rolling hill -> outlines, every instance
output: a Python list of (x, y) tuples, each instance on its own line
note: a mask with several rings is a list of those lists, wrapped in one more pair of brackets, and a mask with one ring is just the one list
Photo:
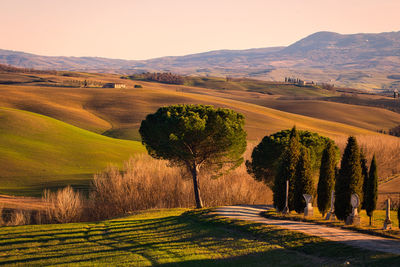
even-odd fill
[(124, 160), (137, 153), (146, 151), (139, 142), (114, 139), (90, 132), (49, 117), (25, 111), (6, 108), (0, 108), (0, 177), (0, 193), (6, 193), (32, 195), (40, 195), (43, 188), (47, 188), (65, 186), (69, 184), (87, 187), (88, 182), (94, 173), (101, 171), (109, 164), (116, 164), (120, 166)]
[[(94, 74), (71, 72), (59, 73), (34, 73), (0, 74), (0, 81), (12, 79), (13, 84), (0, 84), (0, 143), (4, 152), (0, 154), (0, 193), (38, 195), (43, 188), (63, 186), (69, 184), (86, 187), (94, 173), (100, 171), (110, 162), (120, 164), (131, 155), (146, 150), (137, 142), (140, 138), (138, 131), (140, 124), (147, 114), (155, 112), (160, 106), (185, 103), (206, 104), (233, 109), (244, 114), (246, 118), (246, 129), (249, 141), (253, 143), (258, 141), (264, 136), (296, 125), (300, 129), (310, 130), (332, 138), (343, 148), (348, 135), (359, 136), (363, 147), (367, 148), (368, 157), (377, 151), (377, 156), (386, 162), (381, 164), (384, 178), (398, 172), (399, 166), (396, 152), (400, 144), (395, 137), (378, 134), (375, 130), (391, 128), (400, 124), (400, 114), (383, 109), (343, 104), (318, 100), (304, 100), (300, 97), (310, 95), (308, 90), (298, 91), (300, 98), (292, 99), (277, 95), (264, 94), (264, 91), (273, 90), (278, 94), (300, 89), (280, 84), (278, 88), (274, 84), (264, 83), (257, 90), (250, 90), (254, 84), (234, 84), (239, 87), (210, 89), (213, 84), (206, 83), (207, 88), (179, 85), (172, 85), (123, 79), (119, 75), (109, 74)], [(105, 82), (118, 82), (126, 84), (127, 88), (100, 88)], [(87, 88), (75, 86), (86, 80), (90, 86)], [(140, 84), (143, 88), (133, 88)]]
[(341, 34), (330, 32), (317, 32), (298, 41), (287, 47), (262, 48), (243, 50), (220, 50), (183, 56), (172, 56), (139, 61), (134, 60), (111, 59), (95, 57), (49, 57), (8, 50), (0, 50), (0, 63), (29, 68), (46, 69), (91, 71), (95, 72), (134, 73), (146, 71), (170, 71), (183, 74), (243, 77), (255, 77), (259, 79), (281, 81), (287, 76), (293, 76), (307, 80), (313, 80), (319, 82), (328, 82), (343, 86), (368, 89), (398, 88), (399, 82), (398, 76), (400, 72), (400, 32), (392, 32), (368, 34), (364, 33), (356, 34)]
[[(4, 96), (0, 100), (0, 106), (25, 110), (49, 116), (79, 127), (99, 133), (104, 133), (112, 137), (138, 140), (137, 130), (141, 122), (147, 114), (156, 111), (158, 107), (165, 105), (188, 103), (212, 104), (216, 106), (227, 107), (243, 113), (246, 117), (246, 128), (250, 140), (256, 140), (268, 133), (272, 133), (285, 128), (290, 128), (295, 124), (300, 128), (309, 129), (330, 136), (341, 136), (351, 134), (377, 134), (368, 130), (352, 126), (279, 111), (251, 103), (252, 100), (257, 100), (270, 97), (262, 93), (232, 90), (217, 90), (186, 86), (170, 85), (155, 83), (123, 80), (111, 75), (92, 75), (91, 79), (102, 81), (113, 80), (109, 77), (114, 77), (114, 81), (124, 82), (128, 87), (124, 89), (89, 88), (51, 87), (46, 86), (12, 85), (6, 85), (0, 86), (0, 93)], [(135, 83), (141, 84), (144, 88), (132, 88)], [(334, 106), (331, 110), (335, 110)]]

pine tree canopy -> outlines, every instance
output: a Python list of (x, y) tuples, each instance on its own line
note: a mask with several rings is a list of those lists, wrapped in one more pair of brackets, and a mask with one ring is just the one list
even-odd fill
[[(186, 167), (192, 173), (195, 190), (195, 197), (197, 202), (196, 190), (198, 179), (197, 174), (203, 169), (207, 169), (208, 173), (212, 174), (216, 177), (230, 170), (239, 166), (243, 161), (242, 155), (246, 148), (246, 133), (244, 129), (244, 116), (232, 110), (223, 108), (217, 108), (207, 105), (175, 105), (159, 108), (156, 113), (148, 115), (142, 122), (139, 131), (141, 135), (142, 141), (150, 155), (155, 158), (168, 160), (173, 164)], [(197, 207), (201, 206), (200, 203), (196, 203)]]

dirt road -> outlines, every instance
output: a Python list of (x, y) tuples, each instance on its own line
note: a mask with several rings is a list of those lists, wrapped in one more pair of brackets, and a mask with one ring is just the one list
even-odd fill
[(279, 220), (265, 218), (259, 215), (261, 211), (269, 210), (271, 206), (257, 205), (252, 206), (248, 205), (241, 205), (239, 206), (228, 206), (220, 207), (215, 210), (215, 214), (235, 219), (251, 221), (282, 227), (290, 230), (299, 231), (307, 234), (321, 237), (333, 241), (341, 242), (349, 245), (371, 250), (391, 253), (396, 254), (400, 254), (400, 241), (394, 239), (386, 238), (364, 234), (338, 228), (333, 228), (306, 222)]

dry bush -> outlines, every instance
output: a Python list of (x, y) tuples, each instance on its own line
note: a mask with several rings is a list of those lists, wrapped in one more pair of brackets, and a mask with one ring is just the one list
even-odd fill
[[(384, 179), (395, 174), (400, 173), (400, 138), (391, 136), (383, 135), (377, 135), (373, 136), (356, 136), (358, 143), (360, 148), (362, 148), (365, 154), (369, 165), (371, 161), (373, 155), (375, 153), (378, 167), (378, 175), (380, 180)], [(338, 137), (334, 139), (336, 143), (339, 147), (342, 153), (343, 153), (345, 147), (347, 142), (347, 137)]]
[[(155, 208), (194, 207), (194, 201), (193, 186), (191, 178), (181, 168), (175, 167), (169, 167), (167, 161), (157, 160), (145, 155), (130, 159), (125, 165), (124, 171), (120, 172), (116, 167), (110, 167), (103, 172), (95, 175), (93, 182), (93, 189), (90, 198), (90, 207), (92, 217), (98, 219), (111, 217), (127, 213), (131, 211)], [(238, 204), (242, 204), (267, 203), (271, 201), (271, 194), (269, 189), (263, 184), (256, 181), (248, 175), (244, 165), (228, 174), (217, 179), (213, 179), (205, 175), (201, 175), (199, 183), (202, 198), (205, 205), (210, 206)]]
[(83, 219), (84, 207), (84, 199), (80, 192), (75, 192), (69, 185), (63, 189), (61, 189), (56, 192), (51, 192), (45, 189), (43, 199), (48, 205), (46, 215), (48, 221), (51, 222), (65, 223), (72, 222), (77, 222)]
[(31, 213), (29, 211), (21, 210), (14, 210), (11, 215), (11, 219), (7, 223), (8, 226), (12, 226), (25, 225), (30, 224), (31, 220), (30, 222)]
[(3, 217), (3, 207), (4, 206), (0, 205), (0, 226), (5, 225), (5, 223)]

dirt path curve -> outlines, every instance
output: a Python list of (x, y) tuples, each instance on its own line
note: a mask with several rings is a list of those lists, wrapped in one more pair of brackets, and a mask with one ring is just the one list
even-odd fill
[(394, 239), (386, 238), (364, 234), (338, 228), (335, 228), (318, 225), (311, 223), (295, 221), (270, 219), (260, 216), (259, 213), (271, 208), (270, 206), (262, 205), (239, 205), (237, 206), (229, 206), (219, 207), (215, 210), (214, 214), (235, 219), (251, 221), (277, 226), (291, 230), (299, 231), (307, 234), (321, 237), (333, 241), (338, 241), (353, 246), (359, 247), (370, 250), (385, 252), (396, 254), (400, 254), (400, 242)]

